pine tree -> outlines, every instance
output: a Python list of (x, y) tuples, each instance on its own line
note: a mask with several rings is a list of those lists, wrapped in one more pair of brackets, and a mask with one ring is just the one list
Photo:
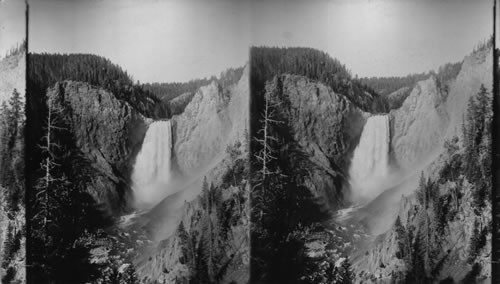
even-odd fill
[(335, 283), (344, 284), (350, 284), (355, 283), (355, 276), (349, 260), (347, 257), (342, 263), (340, 272), (338, 275), (339, 280)]
[(177, 236), (178, 236), (181, 248), (182, 254), (180, 258), (180, 262), (187, 265), (191, 271), (192, 269), (193, 271), (195, 265), (194, 260), (195, 262), (194, 255), (194, 250), (191, 243), (191, 239), (188, 232), (186, 230), (183, 222), (181, 220), (181, 222), (178, 227), (177, 232)]
[[(23, 107), (20, 94), (15, 88), (9, 100), (10, 112), (11, 119), (10, 117), (9, 122), (10, 124), (11, 122), (10, 128), (15, 131), (17, 131), (20, 120), (21, 120)], [(18, 135), (13, 135), (16, 136)]]
[(210, 200), (209, 186), (205, 175), (202, 185), (202, 189), (201, 200), (202, 208), (207, 211), (210, 209), (210, 203), (209, 198)]
[(406, 240), (407, 236), (406, 231), (400, 220), (400, 216), (398, 215), (396, 220), (395, 223), (395, 229), (397, 241), (398, 242), (399, 252), (395, 255), (399, 258), (404, 258), (407, 254), (408, 248), (406, 245), (407, 241)]
[(195, 256), (196, 264), (196, 268), (191, 280), (192, 283), (198, 283), (202, 284), (206, 283), (210, 283), (209, 279), (209, 274), (208, 270), (207, 259), (209, 257), (207, 254), (206, 248), (203, 244), (203, 238), (205, 238), (202, 233), (200, 242), (196, 248), (196, 258)]
[(122, 277), (121, 275), (120, 283), (127, 284), (138, 284), (140, 283), (137, 277), (137, 274), (133, 266), (129, 264), (123, 273)]
[(484, 227), (481, 231), (480, 224), (477, 218), (474, 221), (472, 234), (470, 239), (469, 248), (469, 257), (468, 261), (472, 264), (477, 257), (480, 251), (484, 246), (486, 243), (486, 235), (484, 229)]
[(412, 255), (411, 264), (408, 276), (407, 282), (412, 283), (427, 283), (427, 280), (425, 266), (425, 261), (422, 256), (422, 249), (423, 244), (421, 242), (420, 238), (417, 233), (417, 235), (413, 243), (412, 250)]
[(423, 171), (421, 174), (419, 181), (418, 188), (416, 193), (419, 204), (423, 206), (426, 210), (427, 206), (427, 201), (426, 182)]
[(1, 150), (0, 155), (1, 153), (0, 165), (2, 169), (0, 176), (0, 184), (5, 187), (8, 187), (8, 180), (10, 175), (9, 171), (11, 158), (10, 155), (9, 143), (10, 139), (10, 134), (11, 130), (8, 128), (11, 124), (10, 119), (11, 118), (10, 109), (8, 106), (6, 101), (2, 102), (1, 117), (0, 140), (1, 138), (0, 144)]
[(464, 124), (464, 138), (465, 156), (464, 158), (466, 175), (470, 182), (474, 182), (475, 175), (471, 174), (476, 166), (475, 160), (477, 155), (475, 142), (476, 130), (476, 125), (475, 120), (477, 111), (473, 96), (469, 99), (466, 117)]
[(23, 107), (20, 94), (14, 89), (7, 105), (4, 101), (2, 108), (2, 124), (0, 128), (1, 148), (0, 155), (0, 165), (3, 169), (0, 172), (0, 184), (4, 187), (8, 189), (7, 200), (8, 210), (9, 214), (13, 214), (17, 210), (24, 191), (24, 142), (22, 137), (24, 125)]

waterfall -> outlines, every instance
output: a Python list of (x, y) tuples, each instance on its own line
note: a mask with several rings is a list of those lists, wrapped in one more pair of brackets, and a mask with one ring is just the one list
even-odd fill
[(137, 206), (151, 205), (159, 201), (164, 197), (168, 195), (168, 186), (171, 179), (171, 162), (172, 144), (171, 121), (156, 121), (151, 124), (147, 131), (140, 151), (137, 156), (132, 173), (132, 185)]
[(364, 201), (375, 198), (379, 194), (386, 189), (385, 184), (390, 173), (389, 168), (389, 154), (390, 134), (389, 117), (386, 115), (376, 115), (370, 117), (367, 121), (363, 129), (359, 143), (355, 149), (349, 172), (352, 196), (354, 201)]

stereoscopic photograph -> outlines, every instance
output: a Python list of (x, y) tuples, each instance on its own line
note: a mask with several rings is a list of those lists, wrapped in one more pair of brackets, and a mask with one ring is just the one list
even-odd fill
[(376, 1), (318, 1), (261, 3), (256, 17), (262, 26), (258, 40), (250, 51), (251, 80), (252, 186), (251, 199), (251, 283), (491, 283), (492, 204), (491, 141), (493, 69), (493, 1)]
[[(44, 1), (30, 1), (27, 110), (28, 204), (29, 235), (28, 244), (28, 278), (30, 283), (247, 283), (249, 272), (249, 210), (248, 145), (249, 73), (247, 44), (240, 45), (240, 30), (245, 28), (245, 19), (237, 14), (247, 11), (228, 1), (211, 3), (200, 1)], [(231, 17), (232, 25), (226, 24), (226, 17)]]

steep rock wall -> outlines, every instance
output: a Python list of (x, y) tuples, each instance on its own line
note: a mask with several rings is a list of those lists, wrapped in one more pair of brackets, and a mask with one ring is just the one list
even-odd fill
[(26, 55), (24, 51), (21, 51), (0, 60), (0, 75), (2, 79), (0, 81), (0, 105), (4, 101), (8, 101), (14, 89), (15, 89), (20, 93), (23, 100), (26, 86)]
[(412, 87), (407, 86), (399, 89), (387, 95), (386, 98), (388, 103), (389, 109), (397, 109), (402, 106), (402, 105), (406, 98), (410, 95), (412, 88)]
[(312, 192), (316, 196), (330, 208), (338, 208), (344, 200), (343, 193), (343, 182), (346, 177), (351, 154), (357, 144), (365, 122), (369, 114), (363, 112), (344, 96), (333, 92), (331, 88), (302, 76), (290, 75), (282, 75), (267, 83), (273, 85), (277, 91), (272, 94), (279, 104), (279, 109), (286, 126), (290, 129), (293, 136), (293, 143), (298, 143), (301, 149), (308, 157), (308, 161), (311, 165), (308, 170), (308, 175), (304, 177), (304, 183)]
[(92, 169), (96, 172), (96, 176), (92, 177), (88, 190), (98, 201), (103, 203), (114, 212), (125, 206), (126, 202), (125, 198), (130, 191), (129, 177), (131, 170), (131, 162), (138, 149), (146, 131), (148, 120), (136, 111), (127, 103), (119, 100), (111, 93), (81, 82), (65, 81), (48, 90), (47, 96), (52, 98), (63, 108), (63, 118), (69, 126), (68, 131), (73, 137), (76, 148), (90, 164)]
[(442, 145), (444, 134), (449, 124), (449, 119), (444, 104), (445, 98), (438, 86), (438, 83), (435, 77), (430, 78), (417, 84), (400, 108), (395, 111), (391, 112), (392, 118), (392, 131), (393, 135), (391, 140), (394, 159), (398, 165), (405, 169), (411, 169), (423, 162), (426, 157)]
[(429, 163), (438, 156), (442, 148), (444, 140), (460, 133), (469, 98), (478, 93), (481, 83), (491, 92), (492, 84), (492, 48), (485, 48), (465, 57), (460, 71), (455, 79), (445, 84), (432, 76), (426, 80), (418, 82), (400, 108), (391, 112), (392, 119), (391, 130), (393, 134), (392, 141), (393, 160), (404, 169), (412, 169)]
[(249, 97), (248, 75), (249, 69), (247, 65), (238, 84), (223, 88), (214, 81), (210, 85), (202, 87), (196, 93), (182, 114), (172, 117), (173, 127), (173, 137), (174, 145), (173, 150), (174, 162), (182, 174), (191, 175), (208, 167), (217, 160), (227, 147), (244, 136), (248, 129)]

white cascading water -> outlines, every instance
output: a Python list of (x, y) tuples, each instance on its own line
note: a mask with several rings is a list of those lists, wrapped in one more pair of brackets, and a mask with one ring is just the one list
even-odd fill
[(168, 186), (171, 180), (171, 162), (172, 144), (171, 121), (154, 121), (149, 127), (146, 133), (141, 149), (136, 158), (135, 164), (133, 169), (132, 176), (133, 189), (137, 207), (141, 207), (155, 204), (163, 198), (168, 195)]
[(363, 130), (359, 143), (355, 150), (349, 171), (352, 196), (353, 202), (361, 202), (368, 201), (374, 198), (387, 188), (385, 184), (390, 173), (389, 166), (389, 148), (390, 140), (389, 117), (386, 115), (376, 115), (368, 118)]

